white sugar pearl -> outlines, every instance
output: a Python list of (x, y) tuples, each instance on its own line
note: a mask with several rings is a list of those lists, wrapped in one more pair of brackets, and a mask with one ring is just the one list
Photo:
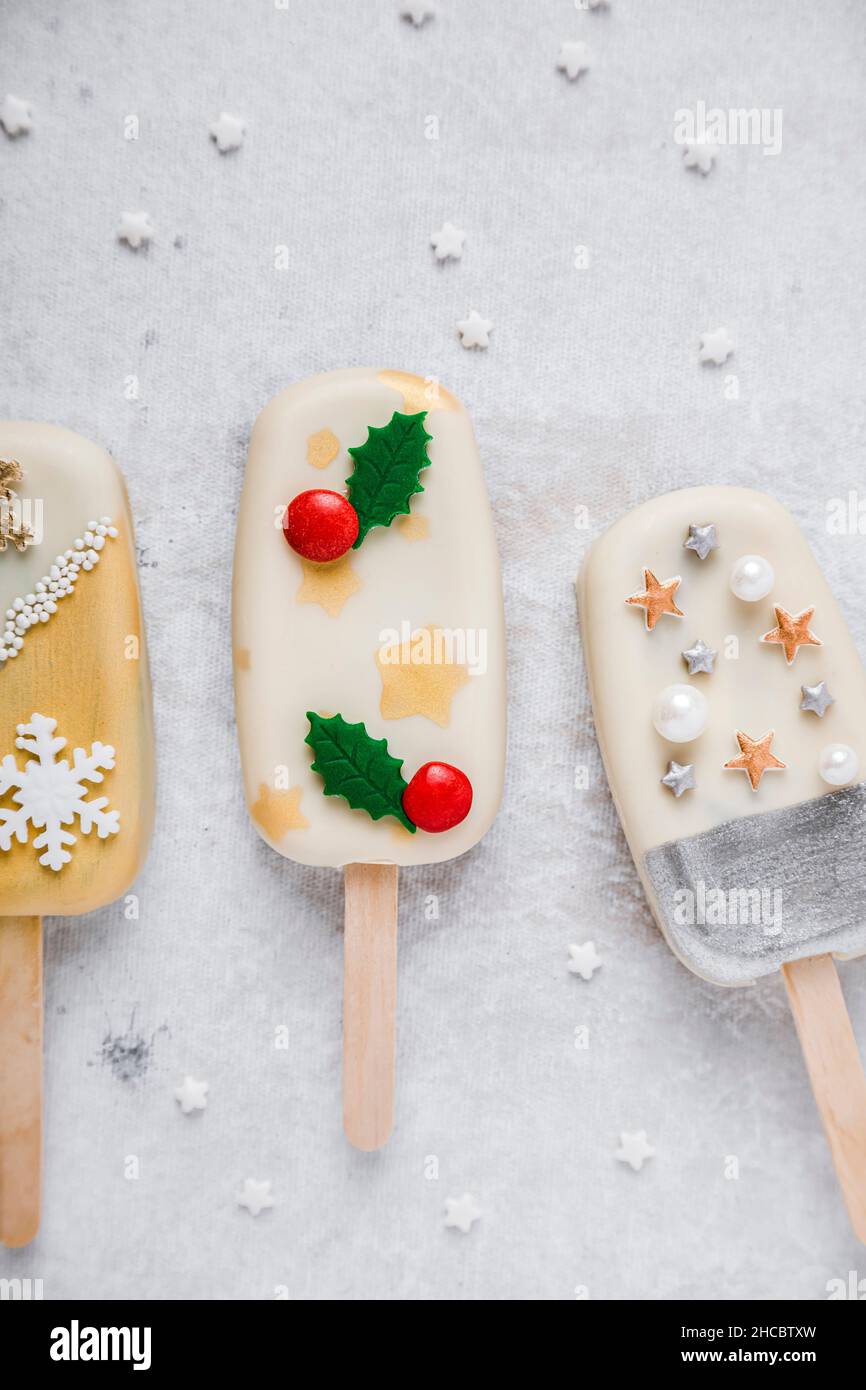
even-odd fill
[(25, 604), (31, 606), (36, 602), (35, 594), (30, 593), (25, 596)]
[(21, 650), (23, 646), (23, 639), (21, 636), (17, 636), (13, 639), (12, 646), (12, 654), (14, 654)]
[(687, 743), (700, 736), (706, 727), (708, 719), (708, 707), (705, 695), (694, 687), (680, 682), (667, 687), (656, 697), (652, 709), (652, 722), (657, 731), (665, 740), (675, 743)]
[(859, 770), (859, 759), (854, 749), (847, 744), (833, 743), (824, 747), (819, 757), (819, 772), (824, 781), (833, 786), (845, 786), (857, 778)]
[(117, 528), (113, 526), (109, 526), (107, 532), (110, 537), (115, 538), (119, 535)]
[(739, 558), (733, 566), (730, 577), (730, 587), (735, 596), (746, 602), (755, 602), (766, 597), (774, 589), (775, 575), (772, 565), (764, 557), (757, 555), (746, 555)]
[(104, 534), (97, 533), (93, 538), (91, 543), (93, 550), (100, 551), (104, 548), (105, 543)]
[(24, 606), (24, 601), (20, 598), (16, 598), (13, 605), (15, 612), (19, 613), (23, 610)]
[(6, 619), (14, 619), (15, 615), (15, 610), (11, 608), (6, 611)]

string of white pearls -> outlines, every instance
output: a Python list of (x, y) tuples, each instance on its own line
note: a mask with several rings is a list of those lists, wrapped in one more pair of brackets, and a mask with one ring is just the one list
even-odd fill
[(0, 669), (10, 659), (18, 656), (30, 628), (49, 621), (61, 600), (74, 592), (75, 584), (80, 572), (92, 570), (98, 562), (107, 539), (117, 538), (118, 532), (110, 517), (105, 516), (96, 521), (90, 521), (82, 537), (76, 538), (72, 547), (56, 557), (47, 574), (35, 584), (33, 592), (15, 599), (5, 615), (5, 626), (0, 642)]

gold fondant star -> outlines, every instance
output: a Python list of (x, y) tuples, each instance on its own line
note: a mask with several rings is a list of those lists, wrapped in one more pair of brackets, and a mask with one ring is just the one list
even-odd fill
[(437, 410), (455, 410), (459, 408), (459, 404), (455, 397), (443, 387), (433, 377), (427, 378), (404, 372), (392, 370), (383, 370), (378, 373), (378, 380), (402, 394), (404, 413), (411, 414), (425, 411), (430, 414)]
[(661, 616), (665, 614), (683, 617), (683, 613), (677, 606), (673, 596), (681, 582), (681, 577), (677, 576), (662, 582), (658, 580), (651, 570), (644, 568), (644, 590), (627, 598), (626, 603), (643, 607), (645, 611), (646, 630), (652, 631)]
[(310, 825), (300, 810), (301, 786), (296, 786), (286, 790), (275, 790), (264, 783), (260, 783), (258, 798), (250, 808), (250, 813), (256, 824), (260, 826), (271, 840), (280, 841), (288, 831), (306, 829)]
[(309, 436), (307, 443), (307, 459), (309, 464), (318, 469), (324, 469), (336, 458), (340, 448), (340, 442), (334, 433), (330, 429), (325, 428)]
[(296, 595), (297, 603), (317, 603), (333, 618), (338, 617), (348, 599), (362, 587), (361, 581), (351, 568), (351, 551), (337, 560), (322, 564), (299, 557), (303, 572), (303, 582)]
[(753, 790), (757, 790), (759, 784), (764, 773), (773, 770), (784, 770), (787, 766), (770, 752), (770, 747), (776, 731), (772, 730), (756, 741), (744, 733), (737, 730), (736, 737), (741, 751), (739, 755), (723, 765), (725, 769), (744, 770), (749, 778)]
[(809, 630), (809, 623), (814, 613), (814, 607), (810, 607), (796, 615), (792, 615), (781, 606), (775, 605), (774, 609), (778, 626), (761, 637), (760, 641), (782, 645), (787, 664), (792, 664), (800, 646), (812, 645), (820, 646), (824, 643)]
[(405, 539), (412, 542), (427, 539), (430, 533), (429, 519), (421, 515), (412, 514), (402, 517), (398, 523), (399, 532)]
[(449, 724), (451, 701), (454, 695), (470, 678), (467, 667), (450, 659), (446, 637), (442, 628), (428, 627), (414, 632), (408, 642), (380, 648), (375, 656), (383, 685), (379, 711), (385, 719), (399, 719), (415, 715), (423, 715), (442, 727)]

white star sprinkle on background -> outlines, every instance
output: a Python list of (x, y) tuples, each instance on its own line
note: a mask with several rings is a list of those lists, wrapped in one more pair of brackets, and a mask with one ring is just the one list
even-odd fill
[(712, 170), (713, 163), (719, 152), (719, 146), (707, 141), (686, 141), (684, 148), (684, 166), (688, 169), (698, 169), (704, 177)]
[(473, 1223), (481, 1217), (482, 1212), (480, 1207), (473, 1196), (465, 1192), (462, 1197), (446, 1199), (445, 1207), (446, 1211), (445, 1226), (458, 1229), (465, 1234), (469, 1233)]
[(206, 1081), (200, 1081), (190, 1076), (186, 1076), (182, 1084), (175, 1089), (175, 1097), (185, 1115), (206, 1108), (209, 1085)]
[(719, 365), (724, 363), (734, 350), (735, 345), (728, 333), (726, 328), (722, 327), (716, 330), (701, 335), (699, 357), (701, 363), (712, 363)]
[(489, 344), (489, 335), (493, 328), (493, 323), (483, 318), (473, 309), (466, 318), (457, 322), (456, 327), (461, 339), (463, 348), (487, 348)]
[(429, 4), (404, 5), (400, 12), (400, 17), (410, 22), (414, 27), (420, 28), (429, 20), (434, 19), (438, 13), (437, 7)]
[(137, 250), (151, 241), (155, 234), (155, 229), (149, 215), (144, 211), (132, 212), (122, 212), (118, 235), (119, 239), (127, 242), (131, 248)]
[(263, 1210), (273, 1207), (274, 1201), (271, 1191), (271, 1184), (270, 1180), (260, 1181), (252, 1179), (245, 1179), (242, 1191), (238, 1197), (238, 1205), (247, 1209), (252, 1216), (258, 1216)]
[(446, 221), (438, 232), (434, 232), (431, 236), (431, 242), (437, 260), (442, 261), (449, 258), (458, 259), (462, 257), (463, 249), (466, 233), (450, 223)]
[(618, 1160), (629, 1164), (635, 1172), (640, 1171), (645, 1161), (654, 1156), (656, 1151), (647, 1141), (647, 1132), (643, 1130), (632, 1134), (624, 1133), (620, 1135), (621, 1144), (615, 1156)]
[(245, 124), (240, 118), (225, 112), (221, 112), (219, 118), (209, 125), (209, 134), (215, 140), (219, 153), (225, 153), (239, 148), (243, 142), (245, 131)]
[(566, 41), (561, 43), (559, 56), (557, 62), (557, 67), (566, 73), (570, 81), (574, 80), (583, 72), (588, 70), (590, 66), (591, 56), (589, 45), (582, 41)]
[(594, 942), (590, 940), (582, 944), (573, 944), (568, 947), (570, 959), (568, 966), (569, 972), (580, 975), (583, 980), (588, 981), (592, 978), (594, 971), (601, 967), (603, 961), (598, 955)]
[(32, 127), (32, 108), (30, 103), (11, 94), (6, 94), (0, 107), (0, 122), (9, 137), (13, 137), (30, 131)]

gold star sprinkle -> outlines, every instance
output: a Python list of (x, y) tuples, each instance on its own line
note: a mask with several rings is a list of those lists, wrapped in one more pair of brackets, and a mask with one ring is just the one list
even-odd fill
[(251, 817), (271, 840), (279, 842), (289, 831), (306, 829), (310, 825), (300, 810), (301, 786), (296, 786), (288, 790), (275, 790), (261, 782), (258, 798), (250, 808)]
[(431, 413), (437, 410), (453, 411), (459, 409), (459, 402), (433, 377), (426, 378), (409, 373), (392, 370), (383, 370), (378, 373), (378, 380), (400, 393), (403, 397), (403, 409), (405, 413), (412, 414), (424, 411)]
[(785, 769), (786, 765), (771, 753), (770, 747), (776, 731), (772, 730), (756, 741), (744, 733), (737, 730), (736, 737), (741, 751), (739, 755), (723, 765), (725, 769), (744, 770), (749, 778), (753, 791), (757, 789), (764, 773), (768, 771)]
[(814, 607), (810, 607), (796, 615), (792, 615), (781, 606), (775, 605), (774, 608), (778, 626), (762, 636), (761, 641), (781, 645), (784, 649), (787, 665), (792, 664), (800, 646), (813, 645), (818, 647), (824, 644), (809, 629), (809, 623), (814, 613)]
[(411, 542), (427, 539), (430, 533), (429, 519), (421, 515), (412, 514), (402, 518), (398, 523), (398, 529), (403, 538)]
[(351, 551), (335, 561), (319, 563), (299, 557), (303, 572), (303, 582), (296, 595), (296, 603), (317, 603), (333, 618), (338, 617), (348, 599), (363, 586), (351, 566)]
[(336, 458), (340, 448), (340, 441), (330, 429), (325, 428), (310, 436), (307, 442), (307, 460), (309, 464), (318, 469), (324, 469)]
[(386, 719), (398, 719), (421, 714), (444, 728), (450, 722), (452, 696), (471, 679), (466, 667), (450, 659), (447, 640), (442, 628), (429, 627), (416, 631), (406, 643), (380, 648), (374, 656), (383, 682), (379, 713)]
[(651, 570), (644, 568), (644, 590), (629, 597), (624, 601), (628, 604), (637, 605), (645, 609), (646, 630), (652, 631), (661, 616), (665, 614), (684, 616), (682, 611), (677, 606), (673, 596), (681, 582), (681, 577), (677, 576), (662, 582), (658, 580)]

